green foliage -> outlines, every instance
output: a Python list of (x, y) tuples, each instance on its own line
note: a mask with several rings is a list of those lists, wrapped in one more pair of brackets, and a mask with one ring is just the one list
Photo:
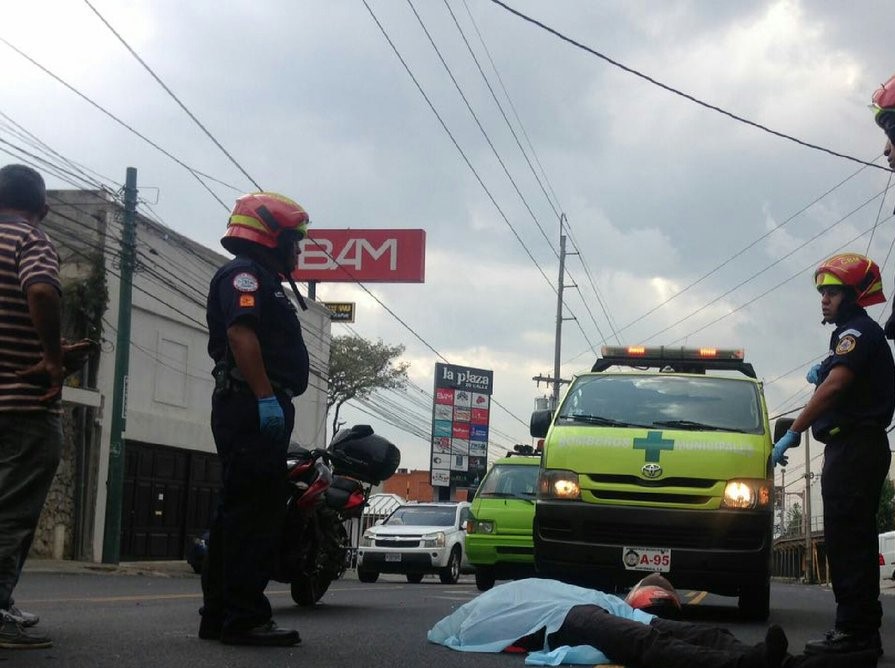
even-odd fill
[(103, 327), (102, 316), (106, 310), (108, 299), (108, 290), (105, 272), (101, 255), (91, 256), (89, 273), (83, 278), (66, 282), (62, 287), (62, 302), (64, 318), (63, 327), (63, 336), (72, 341), (86, 338), (101, 341)]
[(388, 346), (381, 341), (373, 342), (356, 335), (348, 335), (334, 338), (331, 343), (327, 409), (335, 408), (332, 425), (335, 432), (341, 406), (348, 400), (369, 398), (374, 391), (381, 389), (399, 389), (406, 386), (408, 362), (394, 362), (405, 350), (403, 345)]
[(796, 535), (803, 533), (803, 511), (800, 503), (794, 502), (786, 514), (785, 529), (784, 534), (789, 536)]
[(886, 478), (883, 484), (879, 508), (877, 515), (877, 521), (878, 533), (895, 530), (895, 484), (891, 479)]

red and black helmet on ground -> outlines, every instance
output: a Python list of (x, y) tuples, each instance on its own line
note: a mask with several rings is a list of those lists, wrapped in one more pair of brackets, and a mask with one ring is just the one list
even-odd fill
[(891, 143), (895, 146), (895, 74), (886, 83), (882, 84), (880, 88), (875, 91), (872, 97), (872, 107), (874, 110), (876, 123), (883, 129)]
[(630, 591), (624, 600), (632, 607), (662, 617), (677, 617), (681, 611), (681, 602), (674, 588), (666, 578), (657, 573), (653, 573), (640, 580)]
[(814, 273), (816, 289), (820, 290), (826, 286), (843, 286), (851, 288), (854, 292), (857, 304), (862, 307), (866, 307), (887, 301), (883, 293), (881, 271), (875, 262), (863, 255), (855, 253), (843, 253), (832, 256), (821, 263)]
[(224, 248), (231, 252), (236, 252), (242, 242), (248, 242), (272, 249), (295, 243), (306, 235), (309, 218), (307, 213), (298, 203), (287, 197), (273, 192), (256, 192), (242, 196), (237, 199), (228, 221), (227, 229), (221, 243)]

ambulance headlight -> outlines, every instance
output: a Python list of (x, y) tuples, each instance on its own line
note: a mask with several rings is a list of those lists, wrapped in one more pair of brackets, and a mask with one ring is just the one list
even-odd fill
[(580, 490), (578, 474), (574, 472), (566, 470), (544, 470), (539, 478), (538, 489), (538, 498), (544, 499), (580, 500)]
[(721, 507), (736, 509), (759, 509), (770, 508), (772, 501), (771, 486), (767, 480), (738, 479), (728, 481), (724, 491)]

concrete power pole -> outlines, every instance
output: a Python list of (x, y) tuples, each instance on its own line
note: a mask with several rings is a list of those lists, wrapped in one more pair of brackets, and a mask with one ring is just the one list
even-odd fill
[(805, 483), (805, 489), (804, 510), (806, 521), (805, 549), (806, 553), (805, 561), (806, 567), (806, 573), (805, 582), (810, 583), (814, 583), (813, 570), (813, 555), (812, 550), (813, 544), (811, 528), (811, 491), (810, 486), (811, 480), (810, 461), (810, 445), (811, 439), (810, 429), (805, 432), (806, 437), (805, 450), (805, 471), (804, 475)]
[(557, 302), (555, 336), (554, 366), (553, 381), (552, 408), (555, 410), (558, 406), (561, 382), (560, 371), (561, 338), (562, 334), (563, 312), (563, 299), (565, 272), (564, 268), (566, 237), (563, 230), (561, 216), (560, 223), (560, 240), (559, 273), (557, 291)]
[(126, 428), (127, 395), (133, 275), (135, 266), (137, 182), (137, 170), (129, 166), (126, 171), (126, 182), (124, 192), (124, 210), (120, 262), (120, 279), (119, 302), (110, 443), (102, 563), (118, 563), (120, 556), (120, 541), (124, 468), (124, 442), (122, 434)]

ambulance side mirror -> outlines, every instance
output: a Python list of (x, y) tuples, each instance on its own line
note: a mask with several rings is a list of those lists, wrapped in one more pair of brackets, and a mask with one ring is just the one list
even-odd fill
[(548, 409), (533, 411), (530, 420), (530, 435), (535, 438), (541, 438), (545, 437), (552, 421), (553, 415), (553, 411)]
[[(795, 421), (793, 418), (780, 418), (775, 422), (774, 435), (774, 442), (776, 442), (791, 428)], [(799, 447), (801, 444), (801, 434), (799, 441), (794, 447)]]

